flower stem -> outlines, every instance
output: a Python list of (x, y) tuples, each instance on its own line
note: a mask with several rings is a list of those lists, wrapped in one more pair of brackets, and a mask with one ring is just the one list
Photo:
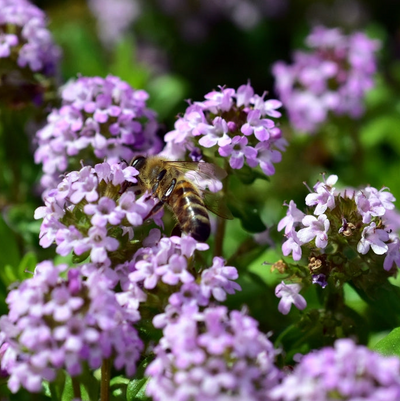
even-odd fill
[(223, 246), (223, 242), (225, 234), (226, 224), (226, 220), (218, 216), (217, 219), (217, 224), (215, 242), (214, 252), (214, 256), (222, 256)]
[(109, 401), (110, 399), (110, 391), (111, 367), (111, 362), (109, 358), (108, 359), (104, 359), (103, 362), (101, 369), (101, 388), (100, 401)]
[(77, 377), (72, 377), (72, 386), (73, 390), (74, 398), (81, 399), (81, 395), (80, 384), (79, 379), (78, 381)]

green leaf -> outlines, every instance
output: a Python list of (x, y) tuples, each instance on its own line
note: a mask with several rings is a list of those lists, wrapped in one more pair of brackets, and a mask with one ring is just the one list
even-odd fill
[(187, 83), (180, 77), (172, 75), (164, 75), (151, 79), (147, 88), (150, 94), (149, 106), (157, 111), (160, 121), (167, 117), (176, 106), (181, 103), (187, 92)]
[(94, 376), (92, 371), (87, 367), (89, 366), (84, 366), (83, 373), (79, 376), (79, 380), (81, 389), (82, 397), (83, 400), (95, 400), (99, 399), (99, 393), (100, 385), (98, 381)]
[(33, 273), (36, 267), (37, 263), (37, 259), (36, 255), (32, 252), (27, 252), (29, 253), (25, 254), (18, 266), (16, 273), (19, 280), (23, 280), (28, 276), (26, 275), (32, 272)]
[(245, 205), (235, 198), (229, 194), (227, 197), (228, 207), (231, 211), (234, 217), (239, 218), (241, 222), (243, 228), (247, 231), (253, 233), (257, 233), (262, 232), (266, 230), (266, 226), (262, 221), (257, 210), (248, 205)]
[(54, 400), (69, 401), (73, 399), (74, 397), (74, 393), (73, 389), (72, 380), (70, 376), (68, 375), (65, 376), (65, 381), (63, 389), (62, 398), (53, 398)]
[(126, 397), (127, 401), (135, 401), (150, 400), (150, 398), (146, 396), (145, 390), (148, 382), (149, 378), (144, 376), (145, 375), (145, 371), (147, 367), (154, 357), (153, 355), (149, 355), (141, 361), (137, 369), (136, 375), (135, 379), (129, 382), (127, 389)]
[(131, 381), (128, 385), (127, 390), (127, 401), (135, 401), (150, 400), (150, 398), (146, 396), (145, 390), (146, 390), (147, 383), (149, 379), (147, 378), (142, 378), (140, 379), (135, 379)]
[(393, 330), (385, 337), (376, 344), (372, 349), (377, 352), (381, 353), (382, 355), (389, 356), (396, 356), (400, 357), (400, 328), (398, 327)]
[(5, 267), (0, 268), (0, 278), (3, 283), (4, 283), (5, 287), (7, 287), (18, 280), (16, 273), (16, 269), (9, 265), (3, 266)]
[(399, 154), (400, 150), (400, 144), (398, 140), (397, 128), (400, 124), (400, 117), (397, 115), (388, 114), (384, 115), (381, 115), (368, 123), (364, 125), (360, 131), (360, 140), (363, 145), (368, 148), (373, 148), (379, 144), (383, 142), (390, 142), (392, 146), (396, 149)]
[(144, 87), (149, 79), (150, 74), (149, 70), (145, 66), (138, 63), (135, 56), (136, 45), (133, 39), (127, 36), (126, 36), (114, 47), (113, 60), (109, 69), (111, 74), (119, 77), (123, 80), (126, 81), (136, 89)]
[[(45, 393), (53, 399), (51, 400), (66, 400), (63, 397), (66, 381), (66, 376), (64, 371), (62, 370), (58, 370), (56, 379), (52, 382), (48, 383), (48, 384), (45, 388)], [(47, 385), (47, 382), (43, 383)], [(73, 394), (70, 395), (73, 397)]]
[(91, 34), (89, 25), (81, 20), (73, 18), (66, 18), (65, 13), (53, 14), (53, 28), (52, 33), (56, 41), (63, 49), (63, 71), (66, 76), (75, 76), (77, 71), (84, 76), (93, 76), (97, 75), (104, 76), (108, 75), (108, 67), (101, 48), (95, 37)]
[(400, 297), (400, 288), (387, 282), (381, 285), (377, 286), (371, 288), (368, 294), (360, 288), (354, 285), (351, 281), (349, 284), (353, 287), (362, 300), (366, 302), (368, 306), (366, 313), (370, 321), (371, 326), (379, 329), (386, 328), (400, 325), (400, 305), (399, 301)]
[(4, 220), (2, 216), (0, 216), (0, 270), (2, 270), (4, 266), (8, 265), (13, 266), (17, 266), (20, 259), (18, 247), (17, 243), (16, 238), (13, 232), (7, 225)]
[(240, 169), (233, 169), (231, 170), (233, 174), (237, 176), (243, 184), (247, 185), (251, 184), (258, 178), (264, 180), (269, 181), (269, 178), (265, 174), (258, 170), (254, 168), (250, 168), (249, 166), (245, 165)]
[(126, 390), (130, 380), (123, 376), (118, 376), (113, 378), (112, 378), (110, 382), (110, 394), (111, 392), (113, 398), (112, 399), (124, 401), (126, 400)]

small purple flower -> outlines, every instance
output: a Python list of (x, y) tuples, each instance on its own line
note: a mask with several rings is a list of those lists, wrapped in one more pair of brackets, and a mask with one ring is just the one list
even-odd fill
[(203, 132), (202, 131), (203, 136), (199, 139), (199, 145), (209, 148), (215, 146), (217, 143), (220, 147), (228, 145), (231, 141), (231, 138), (227, 135), (228, 131), (228, 126), (226, 121), (220, 117), (216, 117), (213, 121), (213, 125), (211, 126)]
[(248, 142), (247, 138), (243, 136), (235, 136), (232, 140), (230, 144), (223, 146), (219, 147), (219, 154), (224, 157), (230, 156), (229, 162), (230, 166), (234, 169), (240, 169), (244, 166), (245, 157), (253, 158), (256, 156), (256, 152), (253, 147), (247, 146)]
[(299, 293), (302, 288), (300, 284), (286, 284), (282, 281), (275, 289), (275, 295), (281, 299), (278, 306), (278, 310), (285, 315), (289, 313), (293, 303), (300, 311), (306, 308), (307, 304), (306, 300)]
[(241, 131), (244, 135), (248, 136), (253, 134), (260, 141), (266, 141), (270, 139), (270, 129), (272, 134), (276, 134), (280, 132), (273, 121), (269, 119), (260, 119), (261, 115), (261, 111), (257, 109), (250, 111), (247, 116), (247, 122), (242, 126)]
[(267, 176), (271, 176), (275, 173), (275, 169), (274, 164), (280, 162), (282, 158), (281, 153), (277, 150), (272, 148), (274, 144), (275, 146), (275, 141), (264, 141), (256, 144), (255, 149), (255, 153), (251, 155), (247, 155), (247, 161), (250, 167), (255, 167), (259, 164), (262, 170)]
[(318, 220), (315, 216), (308, 215), (303, 218), (302, 223), (306, 228), (300, 229), (297, 233), (299, 240), (304, 244), (309, 242), (315, 238), (315, 243), (317, 247), (323, 249), (327, 246), (328, 242), (328, 231), (330, 227), (330, 222), (325, 214), (318, 215)]
[(231, 88), (220, 87), (220, 91), (213, 91), (205, 95), (205, 102), (198, 102), (197, 104), (201, 105), (205, 109), (211, 110), (211, 113), (216, 114), (220, 111), (228, 112), (233, 106), (233, 99), (235, 95), (235, 90)]
[(297, 206), (294, 201), (291, 200), (289, 203), (287, 212), (286, 216), (278, 223), (278, 228), (277, 226), (278, 231), (281, 231), (285, 226), (285, 234), (287, 234), (291, 232), (293, 227), (296, 223), (300, 223), (305, 215), (304, 213), (297, 208)]
[(325, 288), (328, 284), (326, 280), (326, 276), (323, 274), (314, 274), (316, 275), (312, 275), (312, 282), (313, 284), (317, 284), (321, 286), (323, 288)]
[(89, 229), (88, 236), (85, 242), (81, 244), (81, 246), (75, 248), (75, 253), (78, 255), (90, 250), (90, 255), (92, 262), (97, 263), (101, 263), (105, 262), (108, 258), (107, 251), (109, 252), (117, 250), (119, 246), (119, 241), (112, 237), (107, 236), (107, 230), (103, 227), (98, 227), (94, 226)]
[(0, 36), (0, 58), (5, 58), (10, 56), (11, 52), (11, 47), (16, 46), (18, 43), (18, 38), (16, 35), (12, 34), (7, 34), (1, 33)]
[(389, 192), (385, 192), (388, 188), (383, 188), (379, 191), (372, 187), (366, 187), (365, 189), (357, 192), (355, 196), (355, 200), (358, 208), (359, 213), (363, 216), (363, 223), (367, 224), (371, 222), (372, 217), (377, 216), (384, 216), (387, 210), (393, 210), (394, 208), (393, 202), (396, 200), (393, 195)]
[(299, 239), (296, 231), (295, 231), (293, 227), (290, 232), (286, 233), (285, 235), (287, 239), (283, 244), (282, 247), (282, 251), (284, 256), (288, 256), (291, 252), (292, 254), (293, 260), (297, 261), (301, 259), (302, 254), (302, 250), (301, 247), (302, 243)]
[(398, 268), (399, 266), (400, 268), (400, 240), (397, 236), (393, 236), (392, 241), (392, 242), (387, 243), (388, 248), (386, 257), (385, 258), (383, 266), (386, 271), (389, 271), (392, 267), (394, 262)]
[(226, 299), (226, 294), (233, 294), (241, 289), (240, 285), (234, 281), (238, 278), (237, 268), (230, 266), (225, 266), (225, 261), (220, 257), (214, 257), (212, 266), (202, 272), (201, 277), (200, 287), (202, 295), (209, 299), (212, 295), (216, 300), (221, 302)]
[(325, 182), (323, 183), (318, 182), (314, 187), (315, 193), (311, 193), (307, 195), (305, 203), (309, 206), (315, 206), (314, 214), (318, 216), (324, 213), (328, 209), (332, 210), (335, 206), (335, 190), (334, 186), (338, 179), (338, 176), (332, 175), (327, 178)]
[(388, 250), (388, 246), (385, 242), (389, 240), (389, 234), (385, 230), (376, 228), (376, 223), (372, 222), (369, 226), (366, 226), (363, 230), (361, 238), (357, 246), (357, 251), (362, 254), (367, 254), (371, 247), (375, 254), (380, 255), (385, 254)]
[(71, 202), (75, 203), (79, 203), (82, 199), (86, 199), (86, 201), (91, 202), (97, 201), (99, 195), (97, 191), (98, 181), (97, 177), (93, 173), (93, 169), (89, 166), (85, 166), (79, 173), (79, 177), (71, 186), (71, 191), (70, 198)]
[(124, 214), (116, 209), (116, 205), (114, 201), (107, 197), (103, 197), (99, 199), (98, 204), (88, 204), (84, 206), (84, 212), (89, 215), (93, 215), (91, 222), (93, 226), (104, 227), (108, 224), (107, 223), (114, 225), (118, 225), (121, 221), (124, 216)]
[(157, 273), (161, 278), (161, 280), (167, 284), (172, 285), (176, 285), (178, 282), (187, 283), (194, 281), (194, 277), (188, 272), (187, 267), (187, 261), (185, 257), (180, 255), (175, 254), (170, 257), (167, 265), (162, 265), (157, 268)]
[(56, 251), (59, 255), (63, 256), (67, 256), (71, 251), (75, 249), (75, 247), (79, 247), (83, 242), (83, 236), (77, 228), (71, 225), (67, 228), (62, 228), (60, 227), (57, 231), (55, 235), (55, 241), (57, 245)]

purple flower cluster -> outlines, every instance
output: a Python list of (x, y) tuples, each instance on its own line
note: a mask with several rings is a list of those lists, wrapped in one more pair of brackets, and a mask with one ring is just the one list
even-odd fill
[(175, 25), (180, 29), (183, 41), (197, 41), (204, 40), (209, 33), (211, 27), (219, 20), (226, 20), (230, 21), (240, 29), (245, 30), (251, 30), (266, 18), (272, 18), (284, 14), (288, 7), (288, 0), (215, 0), (211, 2), (190, 2), (179, 0), (157, 0), (158, 5), (163, 12), (174, 19)]
[(166, 158), (177, 159), (184, 157), (186, 151), (190, 152), (190, 156), (198, 158), (199, 146), (203, 148), (217, 148), (219, 155), (228, 158), (231, 169), (241, 169), (245, 163), (252, 168), (259, 166), (266, 175), (273, 175), (275, 171), (274, 164), (281, 160), (281, 151), (285, 151), (286, 141), (282, 136), (281, 130), (276, 126), (274, 120), (268, 117), (276, 118), (282, 116), (276, 109), (282, 105), (278, 100), (264, 100), (265, 94), (261, 96), (255, 95), (252, 87), (248, 84), (240, 86), (237, 90), (230, 88), (222, 88), (218, 91), (214, 91), (207, 94), (204, 102), (195, 102), (188, 107), (184, 115), (176, 121), (174, 130), (166, 134), (165, 139), (167, 145), (162, 153)]
[(340, 400), (379, 401), (377, 400), (394, 401), (400, 399), (400, 360), (396, 357), (385, 357), (363, 346), (359, 346), (349, 339), (341, 339), (336, 341), (334, 347), (327, 347), (303, 357), (292, 373), (288, 374), (281, 383), (271, 391), (271, 398), (277, 401)]
[(35, 162), (43, 164), (44, 174), (41, 181), (44, 188), (53, 188), (60, 182), (59, 175), (69, 169), (77, 169), (81, 159), (92, 165), (94, 160), (100, 162), (106, 159), (110, 164), (117, 163), (122, 159), (129, 161), (135, 154), (142, 153), (150, 154), (157, 153), (160, 149), (161, 144), (156, 134), (158, 124), (155, 119), (155, 113), (145, 106), (149, 95), (143, 90), (135, 90), (127, 83), (114, 76), (108, 76), (104, 79), (99, 77), (81, 77), (66, 84), (61, 92), (62, 104), (61, 108), (53, 110), (47, 118), (47, 125), (37, 132), (38, 148), (35, 153)]
[(87, 362), (91, 369), (99, 368), (103, 360), (113, 355), (115, 369), (125, 369), (127, 376), (132, 376), (136, 369), (136, 363), (140, 356), (143, 346), (136, 330), (132, 324), (136, 322), (138, 316), (137, 312), (132, 314), (129, 310), (121, 305), (115, 293), (108, 288), (108, 284), (100, 274), (95, 274), (84, 281), (79, 271), (75, 269), (68, 270), (67, 279), (62, 278), (62, 273), (67, 270), (67, 265), (54, 266), (52, 262), (46, 261), (37, 265), (34, 276), (22, 282), (18, 288), (11, 291), (6, 300), (9, 306), (9, 314), (1, 316), (0, 323), (3, 344), (9, 344), (2, 358), (2, 366), (9, 374), (8, 386), (12, 392), (17, 392), (21, 386), (32, 392), (41, 392), (43, 380), (54, 381), (58, 369), (65, 369), (72, 377), (82, 373), (82, 364)]
[(5, 58), (16, 63), (19, 68), (27, 68), (34, 72), (40, 72), (47, 76), (51, 76), (55, 74), (56, 68), (60, 54), (59, 48), (55, 46), (51, 35), (46, 26), (46, 21), (45, 14), (38, 8), (27, 0), (0, 0), (0, 59)]
[[(359, 254), (360, 260), (371, 251), (377, 256), (373, 260), (380, 260), (380, 270), (382, 266), (387, 271), (391, 271), (394, 264), (400, 267), (400, 240), (398, 234), (393, 229), (396, 225), (391, 223), (394, 211), (394, 196), (385, 187), (380, 190), (369, 186), (360, 190), (348, 189), (341, 191), (337, 191), (334, 186), (339, 178), (335, 175), (331, 175), (325, 180), (316, 184), (305, 200), (306, 205), (313, 208), (313, 215), (306, 215), (298, 209), (295, 203), (291, 201), (286, 215), (277, 226), (279, 231), (285, 228), (285, 235), (287, 239), (282, 246), (282, 251), (285, 256), (291, 255), (296, 262), (302, 258), (302, 252), (306, 249), (312, 252), (308, 256), (311, 263), (310, 267), (314, 281), (324, 286), (327, 285), (319, 274), (327, 274), (329, 269), (336, 267), (328, 259), (320, 257), (328, 246), (341, 248), (350, 247)], [(317, 265), (315, 258), (319, 259)], [(382, 254), (383, 259), (379, 259)], [(358, 259), (355, 263), (360, 263)]]
[(99, 38), (105, 46), (111, 46), (116, 44), (122, 37), (140, 13), (140, 6), (138, 0), (115, 0), (112, 2), (105, 0), (88, 0), (89, 7), (97, 20)]
[(116, 237), (118, 232), (116, 228), (121, 230), (121, 238), (125, 235), (131, 240), (133, 236), (133, 226), (139, 226), (143, 223), (143, 219), (149, 212), (154, 204), (154, 199), (143, 196), (136, 201), (134, 191), (126, 191), (121, 194), (121, 188), (127, 182), (136, 183), (137, 170), (130, 166), (125, 168), (120, 164), (109, 164), (105, 162), (92, 167), (86, 166), (80, 170), (68, 173), (56, 189), (50, 190), (45, 198), (45, 206), (39, 207), (35, 212), (35, 219), (43, 218), (40, 233), (40, 245), (46, 249), (55, 242), (57, 246), (56, 252), (64, 257), (72, 251), (77, 255), (90, 254), (90, 259), (93, 263), (108, 266), (112, 263), (109, 254), (118, 250), (120, 244)]
[(276, 90), (288, 112), (290, 121), (296, 130), (311, 133), (315, 133), (326, 120), (329, 112), (338, 115), (348, 115), (353, 118), (358, 118), (363, 114), (365, 93), (374, 86), (373, 76), (376, 70), (376, 61), (375, 54), (379, 47), (379, 41), (369, 39), (366, 35), (360, 32), (356, 32), (348, 36), (344, 35), (339, 28), (330, 29), (319, 26), (314, 28), (306, 40), (307, 45), (311, 48), (312, 52), (297, 51), (294, 55), (294, 62), (291, 66), (280, 61), (274, 64), (272, 71), (276, 81)]
[(185, 304), (179, 315), (171, 316), (170, 320), (163, 324), (163, 337), (155, 349), (156, 358), (147, 368), (146, 373), (150, 378), (146, 391), (155, 401), (174, 400), (197, 400), (202, 401), (221, 400), (269, 400), (267, 393), (279, 380), (280, 372), (274, 365), (275, 352), (272, 344), (263, 333), (259, 332), (256, 320), (238, 311), (229, 312), (225, 306), (209, 307), (201, 312), (196, 304)]
[[(237, 279), (238, 275), (236, 268), (229, 266), (225, 266), (224, 260), (219, 257), (214, 257), (212, 266), (202, 271), (199, 278), (200, 284), (195, 283), (197, 278), (195, 272), (190, 271), (188, 260), (193, 257), (195, 250), (205, 251), (210, 247), (207, 244), (198, 242), (190, 236), (176, 237), (161, 237), (159, 230), (152, 230), (149, 237), (144, 241), (144, 247), (140, 248), (133, 257), (134, 269), (128, 276), (129, 281), (133, 283), (142, 285), (146, 290), (152, 290), (161, 282), (172, 286), (181, 285), (181, 291), (188, 291), (197, 293), (194, 298), (199, 300), (199, 305), (205, 306), (212, 297), (219, 301), (224, 301), (226, 297), (226, 293), (233, 294), (236, 290), (240, 290), (240, 286), (232, 280)], [(173, 298), (180, 296), (176, 293)]]

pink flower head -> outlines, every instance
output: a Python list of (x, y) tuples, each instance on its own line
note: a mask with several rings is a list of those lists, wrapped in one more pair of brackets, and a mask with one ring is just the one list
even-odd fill
[(302, 297), (299, 293), (301, 289), (301, 284), (286, 284), (282, 281), (275, 289), (275, 295), (281, 299), (278, 306), (278, 310), (285, 315), (289, 313), (293, 303), (299, 310), (303, 310), (307, 305), (307, 303), (303, 296)]

